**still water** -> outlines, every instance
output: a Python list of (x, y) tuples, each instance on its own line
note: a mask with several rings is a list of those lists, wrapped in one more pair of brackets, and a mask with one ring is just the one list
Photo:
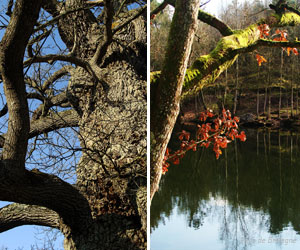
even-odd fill
[(210, 250), (240, 250), (272, 250), (276, 249), (291, 250), (300, 249), (300, 134), (293, 132), (276, 132), (252, 130), (247, 130), (247, 142), (232, 142), (217, 161), (212, 150), (201, 149), (196, 152), (189, 152), (182, 161), (180, 165), (171, 166), (161, 182), (160, 189), (155, 195), (151, 207), (151, 250), (195, 250), (199, 249)]

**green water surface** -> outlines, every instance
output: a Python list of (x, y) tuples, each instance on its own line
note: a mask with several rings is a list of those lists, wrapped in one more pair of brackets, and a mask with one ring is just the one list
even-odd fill
[(172, 166), (162, 180), (160, 186), (160, 190), (155, 194), (151, 207), (151, 250), (202, 250), (240, 249), (247, 250), (300, 249), (300, 133), (287, 131), (283, 132), (248, 130), (246, 142), (231, 143), (218, 160), (216, 160), (212, 149), (201, 149), (196, 152), (189, 152), (182, 161), (180, 165)]

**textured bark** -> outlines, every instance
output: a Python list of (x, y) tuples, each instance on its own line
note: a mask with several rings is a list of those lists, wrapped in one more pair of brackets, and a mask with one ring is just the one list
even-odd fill
[[(9, 80), (15, 75), (6, 74), (6, 66), (9, 73), (14, 69), (5, 59), (13, 51), (5, 51), (7, 44), (6, 40), (1, 41), (2, 77), (7, 88), (6, 93), (8, 105), (9, 118), (14, 126), (18, 120), (22, 122), (19, 126), (24, 133), (13, 134), (10, 129), (1, 137), (0, 144), (3, 148), (4, 159), (0, 162), (0, 199), (24, 204), (15, 204), (0, 210), (0, 228), (4, 231), (19, 225), (34, 224), (59, 228), (65, 237), (64, 249), (98, 249), (128, 249), (133, 250), (146, 249), (147, 212), (146, 165), (146, 39), (146, 13), (145, 8), (127, 13), (128, 17), (119, 18), (113, 15), (119, 12), (122, 1), (104, 1), (105, 25), (100, 24), (82, 0), (66, 0), (64, 4), (53, 0), (40, 2), (34, 8), (34, 15), (31, 17), (31, 5), (20, 13), (31, 20), (26, 30), (26, 41), (23, 34), (16, 25), (16, 34), (11, 34), (13, 40), (21, 36), (22, 49), (14, 60), (18, 60), (18, 79)], [(79, 127), (79, 138), (82, 149), (82, 156), (76, 168), (77, 180), (76, 185), (71, 185), (55, 176), (43, 173), (36, 169), (29, 171), (24, 168), (27, 140), (41, 134), (66, 127)], [(38, 55), (23, 62), (25, 49), (31, 33), (41, 28), (33, 29), (41, 3), (44, 9), (50, 13), (57, 24), (60, 36), (71, 53), (67, 55)], [(45, 62), (52, 63), (57, 60), (73, 63), (74, 67), (67, 66), (56, 72), (40, 87), (30, 80), (24, 81), (23, 68), (37, 62)], [(49, 86), (55, 81), (66, 74), (71, 75), (66, 91), (54, 96), (48, 95)], [(35, 111), (29, 124), (28, 106), (26, 98), (35, 98), (44, 102)], [(16, 152), (19, 160), (23, 161), (22, 170), (18, 172), (14, 170)], [(50, 112), (50, 108), (56, 106), (73, 108), (57, 113)], [(25, 83), (42, 94), (25, 92)], [(11, 22), (16, 14), (20, 0), (16, 2)], [(8, 153), (8, 146), (14, 146)]]
[(196, 27), (197, 14), (200, 3), (198, 0), (182, 1), (177, 0), (175, 7), (175, 11), (171, 26), (165, 60), (160, 79), (155, 87), (151, 86), (151, 157), (150, 161), (151, 171), (151, 177), (150, 200), (158, 189), (158, 187), (162, 173), (162, 164), (165, 151), (168, 143), (176, 120), (179, 112), (179, 106), (183, 82)]
[(21, 204), (15, 204), (17, 203), (6, 206), (0, 209), (0, 223), (1, 225), (0, 232), (3, 232), (18, 226), (27, 225), (37, 225), (46, 226), (54, 228), (59, 228), (60, 219), (57, 213), (44, 207), (33, 206)]

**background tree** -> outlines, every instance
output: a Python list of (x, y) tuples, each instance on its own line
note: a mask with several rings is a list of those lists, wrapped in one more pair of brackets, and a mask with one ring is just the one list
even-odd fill
[[(52, 1), (15, 0), (13, 6), (9, 5), (7, 13), (11, 18), (3, 18), (1, 27), (5, 31), (0, 44), (0, 74), (4, 89), (2, 116), (0, 176), (0, 199), (14, 203), (0, 209), (0, 233), (20, 225), (41, 225), (59, 229), (65, 237), (64, 244), (65, 249), (146, 249), (146, 48), (146, 6), (144, 1), (86, 1), (80, 0)], [(4, 119), (8, 112), (8, 121)]]
[[(242, 88), (239, 84), (239, 97), (242, 97), (244, 89), (248, 88), (251, 92), (251, 84), (256, 80), (255, 92), (269, 82), (266, 79), (268, 68), (264, 63), (260, 68), (259, 79), (263, 79), (260, 85), (257, 79), (257, 55), (264, 55), (264, 51), (261, 47), (273, 47), (278, 48), (273, 55), (277, 54), (272, 63), (274, 63), (274, 74), (277, 80), (280, 79), (278, 73), (278, 67), (280, 67), (280, 53), (282, 47), (289, 48), (299, 47), (300, 44), (296, 38), (288, 36), (288, 41), (274, 41), (273, 39), (283, 33), (283, 28), (287, 30), (287, 34), (291, 34), (289, 26), (299, 26), (300, 22), (299, 12), (294, 5), (290, 5), (289, 2), (280, 0), (270, 5), (267, 10), (267, 2), (253, 1), (253, 7), (257, 8), (256, 12), (249, 11), (250, 5), (245, 4), (243, 8), (239, 8), (250, 15), (241, 15), (234, 13), (237, 18), (242, 18), (238, 22), (243, 25), (238, 29), (234, 29), (234, 25), (216, 18), (210, 15), (199, 8), (198, 13), (198, 19), (219, 31), (221, 37), (217, 44), (206, 54), (200, 56), (192, 61), (187, 70), (183, 85), (183, 93), (181, 97), (182, 102), (187, 101), (199, 94), (197, 93), (206, 86), (212, 86), (222, 73), (226, 71), (240, 56), (239, 63), (239, 73), (238, 78), (243, 79)], [(151, 77), (151, 100), (157, 100), (159, 95), (164, 95), (155, 87), (160, 84), (160, 80), (164, 75), (163, 71), (152, 72)], [(151, 143), (152, 147), (151, 156), (155, 155), (157, 151), (153, 150), (154, 146), (158, 143), (157, 139), (154, 135), (155, 123), (155, 118), (151, 123), (151, 130), (152, 134)], [(276, 85), (277, 89), (285, 88), (292, 85), (284, 83), (280, 85), (277, 81)], [(153, 164), (151, 175), (153, 181), (159, 174), (155, 171)], [(171, 0), (166, 0), (165, 3), (175, 6), (175, 1)], [(231, 76), (237, 76), (233, 70), (234, 75), (230, 72), (230, 78), (235, 79)], [(277, 34), (275, 32), (279, 27), (282, 32)], [(250, 74), (255, 66), (256, 71), (255, 74)], [(269, 28), (271, 36), (267, 36), (266, 33)], [(271, 92), (278, 99), (277, 92)], [(165, 61), (172, 60), (168, 57), (165, 57)], [(156, 106), (153, 112), (157, 112), (158, 108)], [(151, 192), (155, 192), (153, 185)], [(226, 17), (230, 18), (229, 11)], [(236, 22), (236, 20), (231, 18), (230, 20)], [(181, 32), (179, 27), (177, 34)], [(258, 97), (260, 97), (262, 91), (260, 91)], [(163, 124), (161, 120), (157, 124)], [(228, 104), (224, 106), (228, 109)], [(258, 109), (263, 111), (263, 107)], [(263, 106), (264, 102), (259, 103)], [(287, 48), (284, 53), (288, 52)], [(157, 162), (152, 163), (157, 165)], [(284, 98), (287, 100), (288, 96)], [(161, 134), (156, 136), (162, 136)]]

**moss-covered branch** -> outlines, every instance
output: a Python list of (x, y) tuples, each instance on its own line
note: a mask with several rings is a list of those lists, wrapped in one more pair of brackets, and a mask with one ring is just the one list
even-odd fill
[[(199, 8), (198, 13), (198, 20), (199, 20), (215, 28), (224, 36), (232, 35), (234, 32), (229, 26), (214, 16), (207, 13), (203, 11)], [(174, 7), (175, 7), (175, 0), (166, 0), (163, 2), (166, 2)]]
[[(205, 85), (214, 82), (226, 68), (230, 67), (235, 61), (239, 54), (250, 52), (261, 46), (278, 47), (300, 47), (300, 42), (296, 41), (290, 42), (278, 42), (269, 40), (261, 39), (261, 32), (259, 28), (261, 24), (267, 24), (271, 27), (293, 26), (300, 25), (300, 16), (294, 13), (284, 13), (280, 15), (276, 14), (272, 15), (265, 19), (255, 24), (253, 24), (242, 30), (234, 30), (232, 35), (226, 36), (220, 40), (215, 48), (208, 55), (204, 55), (195, 60), (191, 67), (187, 70), (183, 86), (183, 96), (192, 95)], [(159, 77), (159, 72), (154, 72), (151, 77), (151, 82), (155, 82)]]
[(198, 14), (198, 19), (207, 24), (215, 28), (224, 36), (232, 35), (234, 32), (229, 26), (217, 18), (199, 9)]

